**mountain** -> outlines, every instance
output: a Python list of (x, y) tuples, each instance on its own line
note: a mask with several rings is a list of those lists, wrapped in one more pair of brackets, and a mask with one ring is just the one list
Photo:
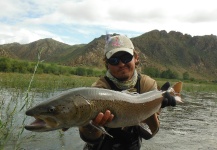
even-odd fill
[[(41, 55), (41, 59), (46, 61), (49, 62), (53, 62), (58, 61), (56, 62), (61, 62), (62, 57), (64, 57), (80, 46), (78, 45), (71, 46), (54, 40), (49, 38), (45, 39), (42, 39), (28, 44), (24, 44), (22, 45), (18, 43), (15, 43), (0, 45), (0, 48), (10, 54), (7, 55), (10, 56), (13, 58), (19, 58), (19, 59), (32, 61), (36, 60), (40, 50), (41, 51), (42, 51)], [(2, 56), (1, 53), (0, 56)]]
[[(153, 30), (131, 39), (136, 49), (139, 53), (140, 61), (140, 68), (148, 67), (152, 67), (157, 68), (161, 70), (171, 69), (177, 72), (181, 75), (185, 72), (187, 72), (193, 77), (197, 79), (216, 79), (217, 73), (217, 37), (214, 35), (197, 36), (193, 36), (179, 32), (173, 31), (168, 32), (164, 31)], [(43, 39), (27, 44), (23, 44), (15, 43), (0, 45), (0, 57), (7, 57), (24, 60), (35, 61), (39, 52), (42, 51), (41, 56), (41, 60), (45, 60), (45, 62), (52, 62), (64, 65), (75, 66), (85, 66), (103, 68), (104, 64), (103, 60), (105, 40), (105, 34), (99, 37), (94, 39), (89, 44), (70, 45), (56, 41), (52, 39)]]
[(179, 72), (184, 72), (186, 71), (194, 74), (194, 76), (213, 77), (214, 79), (217, 75), (217, 37), (213, 35), (197, 36), (192, 37), (192, 36), (178, 32), (172, 31), (168, 33), (165, 31), (161, 31), (155, 30), (134, 38), (132, 40), (134, 44), (146, 57), (147, 63), (148, 61), (148, 66), (153, 66), (162, 69), (171, 68), (169, 69), (175, 70)]

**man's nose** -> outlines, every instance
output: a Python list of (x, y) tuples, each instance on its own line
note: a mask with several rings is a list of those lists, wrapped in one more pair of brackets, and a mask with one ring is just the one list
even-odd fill
[(126, 64), (124, 63), (120, 60), (118, 64), (118, 66), (124, 66)]

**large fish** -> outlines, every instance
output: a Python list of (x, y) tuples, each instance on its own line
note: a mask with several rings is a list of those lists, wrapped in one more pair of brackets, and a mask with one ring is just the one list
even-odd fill
[[(113, 120), (105, 125), (108, 127), (113, 128), (131, 126), (139, 124), (142, 121), (146, 119), (155, 113), (159, 111), (163, 99), (163, 95), (165, 91), (154, 90), (146, 93), (140, 94), (135, 94), (124, 92), (120, 92), (106, 89), (89, 87), (85, 87), (81, 88), (75, 88), (63, 93), (44, 102), (26, 111), (26, 115), (34, 117), (35, 121), (30, 124), (25, 126), (25, 129), (32, 131), (39, 132), (51, 131), (53, 130), (87, 125), (89, 122), (97, 116), (99, 112), (104, 112), (109, 109), (115, 116)], [(180, 94), (182, 87), (182, 82), (177, 82), (174, 86), (169, 88), (167, 91), (174, 94), (176, 100), (181, 102)]]

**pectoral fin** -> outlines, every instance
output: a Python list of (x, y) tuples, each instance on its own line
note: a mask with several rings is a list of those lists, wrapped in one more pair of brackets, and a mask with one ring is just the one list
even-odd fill
[(108, 133), (105, 129), (105, 128), (101, 126), (97, 126), (92, 123), (92, 119), (90, 122), (90, 125), (97, 129), (97, 130), (101, 130), (100, 131), (104, 133), (102, 134), (105, 134), (111, 137), (112, 138), (114, 137)]

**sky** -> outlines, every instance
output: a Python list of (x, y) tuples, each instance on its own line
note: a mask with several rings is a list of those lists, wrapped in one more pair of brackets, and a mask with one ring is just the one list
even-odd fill
[(106, 32), (110, 34), (116, 33), (126, 35), (129, 37), (135, 37), (150, 31), (155, 30), (175, 31), (194, 36), (212, 35), (217, 35), (217, 5), (214, 0), (0, 0), (0, 45), (15, 42), (22, 44), (27, 44), (40, 39), (49, 38), (71, 45), (78, 44), (85, 44), (90, 42), (94, 39), (106, 34)]

